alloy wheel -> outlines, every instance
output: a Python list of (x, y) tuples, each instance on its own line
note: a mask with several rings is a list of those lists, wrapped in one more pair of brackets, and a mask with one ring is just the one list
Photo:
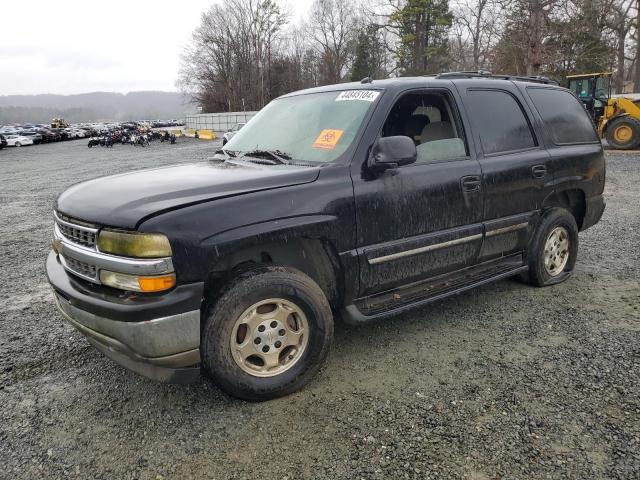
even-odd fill
[(546, 240), (544, 250), (544, 264), (547, 274), (554, 277), (560, 274), (564, 269), (568, 261), (570, 253), (570, 248), (569, 235), (566, 228), (559, 226), (551, 231)]
[(283, 373), (297, 363), (302, 356), (307, 346), (309, 333), (309, 323), (302, 309), (294, 303), (288, 300), (280, 298), (271, 298), (255, 303), (244, 311), (236, 321), (231, 333), (230, 344), (233, 358), (237, 365), (245, 372), (253, 376), (262, 377), (272, 377)]

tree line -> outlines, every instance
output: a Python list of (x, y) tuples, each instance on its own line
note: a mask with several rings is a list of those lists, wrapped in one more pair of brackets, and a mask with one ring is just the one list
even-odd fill
[(192, 40), (182, 55), (178, 86), (201, 106), (203, 112), (258, 110), (275, 97), (294, 90), (370, 77), (376, 79), (399, 76), (436, 74), (443, 71), (482, 70), (515, 75), (544, 75), (563, 83), (566, 74), (614, 71), (614, 89), (620, 93), (628, 84), (640, 86), (639, 33), (638, 25), (640, 0), (368, 0), (315, 0), (304, 20), (295, 22), (287, 5), (276, 0), (223, 0), (202, 14), (201, 25), (194, 31)]

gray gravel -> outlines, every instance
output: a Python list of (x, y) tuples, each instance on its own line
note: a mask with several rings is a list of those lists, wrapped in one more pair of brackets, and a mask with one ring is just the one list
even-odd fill
[(214, 478), (336, 479), (433, 478), (516, 479), (541, 478), (640, 478), (640, 154), (608, 154), (607, 209), (601, 223), (582, 234), (577, 270), (566, 284), (539, 290), (511, 280), (499, 282), (384, 322), (361, 327), (337, 326), (334, 350), (325, 369), (306, 389), (289, 397), (253, 405), (227, 397), (208, 381), (188, 387), (162, 385), (127, 372), (99, 354), (56, 313), (43, 270), (52, 228), (51, 213), (54, 197), (73, 183), (101, 175), (178, 162), (205, 161), (214, 148), (211, 143), (186, 140), (178, 145), (155, 144), (144, 150), (128, 146), (87, 149), (85, 141), (2, 150), (0, 158), (0, 478), (90, 478), (109, 479)]

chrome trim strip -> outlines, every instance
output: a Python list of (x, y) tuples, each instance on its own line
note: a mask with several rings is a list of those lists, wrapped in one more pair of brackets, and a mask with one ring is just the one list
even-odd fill
[(64, 269), (73, 274), (77, 276), (93, 283), (100, 283), (100, 282), (96, 275), (96, 277), (92, 277), (81, 273), (68, 266), (67, 262), (64, 256), (63, 255), (59, 255), (59, 259)]
[[(138, 259), (123, 257), (102, 253), (89, 248), (80, 246), (70, 242), (62, 235), (57, 226), (54, 226), (54, 236), (59, 242), (62, 255), (86, 263), (94, 265), (99, 269), (105, 269), (115, 272), (136, 275), (156, 275), (173, 273), (174, 269), (171, 257), (166, 257), (154, 259)], [(72, 273), (77, 274), (74, 270), (70, 270)], [(93, 279), (93, 283), (100, 283)]]
[(97, 234), (97, 233), (99, 229), (87, 227), (79, 224), (67, 222), (67, 221), (61, 219), (55, 211), (54, 212), (54, 216), (55, 222), (62, 224), (71, 228), (72, 228), (84, 231), (95, 234)]
[(373, 265), (390, 261), (431, 251), (454, 246), (470, 242), (482, 238), (482, 234), (476, 234), (465, 237), (440, 243), (392, 254), (374, 258), (372, 259), (368, 259), (368, 264)]
[(492, 230), (486, 232), (486, 237), (490, 237), (503, 234), (508, 233), (526, 228), (529, 224), (527, 221), (522, 223), (516, 224), (511, 226), (499, 228)]

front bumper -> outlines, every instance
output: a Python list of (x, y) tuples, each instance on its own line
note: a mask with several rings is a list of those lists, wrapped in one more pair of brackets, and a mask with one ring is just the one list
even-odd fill
[(164, 295), (149, 297), (130, 298), (108, 297), (104, 294), (97, 294), (89, 290), (65, 271), (54, 251), (48, 255), (46, 266), (48, 278), (54, 290), (56, 304), (68, 322), (87, 337), (90, 343), (108, 357), (125, 367), (147, 377), (170, 383), (191, 383), (200, 377), (200, 306), (203, 288), (201, 283), (181, 286)]

